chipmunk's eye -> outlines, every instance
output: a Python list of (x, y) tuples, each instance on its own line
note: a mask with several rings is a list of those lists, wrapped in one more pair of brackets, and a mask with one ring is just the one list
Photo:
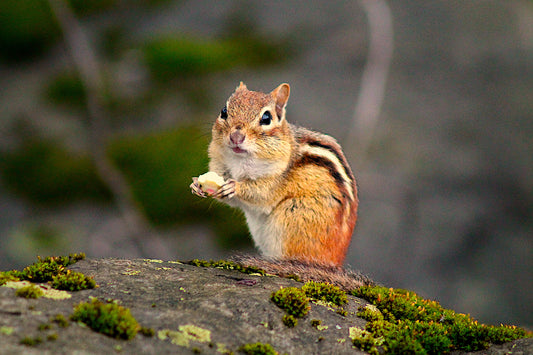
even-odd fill
[(221, 111), (220, 116), (224, 120), (228, 118), (227, 108), (228, 107), (224, 106)]
[(270, 125), (270, 124), (272, 120), (272, 116), (270, 112), (269, 111), (265, 111), (262, 116), (259, 123), (261, 124), (259, 125)]

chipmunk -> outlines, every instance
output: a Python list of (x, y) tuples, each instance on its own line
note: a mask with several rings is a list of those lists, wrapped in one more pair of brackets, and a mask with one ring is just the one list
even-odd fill
[[(356, 181), (339, 144), (330, 136), (290, 124), (286, 121), (286, 107), (290, 92), (289, 84), (283, 83), (268, 94), (248, 90), (245, 84), (241, 82), (222, 109), (212, 128), (212, 139), (208, 149), (210, 161), (208, 169), (224, 177), (224, 184), (211, 197), (243, 210), (254, 242), (264, 256), (279, 259), (288, 259), (333, 266), (342, 266), (357, 218), (358, 201)], [(193, 177), (192, 192), (202, 197), (206, 196), (197, 179)]]

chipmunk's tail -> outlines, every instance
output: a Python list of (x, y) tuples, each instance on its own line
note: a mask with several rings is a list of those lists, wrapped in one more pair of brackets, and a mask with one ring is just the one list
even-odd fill
[(235, 255), (229, 259), (244, 266), (252, 266), (260, 268), (271, 274), (283, 277), (293, 278), (299, 281), (308, 282), (306, 281), (326, 282), (337, 286), (346, 291), (350, 291), (362, 286), (375, 285), (374, 281), (365, 275), (358, 271), (351, 270), (341, 267), (290, 259), (278, 259), (252, 255)]

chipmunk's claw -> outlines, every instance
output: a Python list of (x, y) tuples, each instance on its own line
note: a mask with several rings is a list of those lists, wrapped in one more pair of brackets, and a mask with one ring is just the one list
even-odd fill
[(213, 197), (221, 199), (229, 198), (230, 199), (234, 197), (236, 190), (236, 181), (232, 179), (230, 179), (225, 182), (225, 184), (220, 187), (218, 191), (214, 194), (213, 193)]
[(192, 194), (194, 194), (203, 198), (206, 198), (207, 196), (198, 183), (198, 179), (197, 177), (193, 177), (193, 182), (190, 186)]

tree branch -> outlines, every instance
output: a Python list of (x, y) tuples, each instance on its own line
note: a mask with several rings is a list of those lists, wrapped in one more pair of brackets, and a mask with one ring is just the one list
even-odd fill
[(358, 150), (362, 157), (366, 153), (373, 138), (378, 121), (384, 96), (385, 89), (393, 52), (393, 25), (391, 12), (388, 4), (386, 0), (358, 0), (366, 15), (369, 28), (369, 44), (367, 60), (362, 76), (359, 94), (357, 98), (355, 107), (352, 127), (350, 129), (350, 140), (357, 145)]

